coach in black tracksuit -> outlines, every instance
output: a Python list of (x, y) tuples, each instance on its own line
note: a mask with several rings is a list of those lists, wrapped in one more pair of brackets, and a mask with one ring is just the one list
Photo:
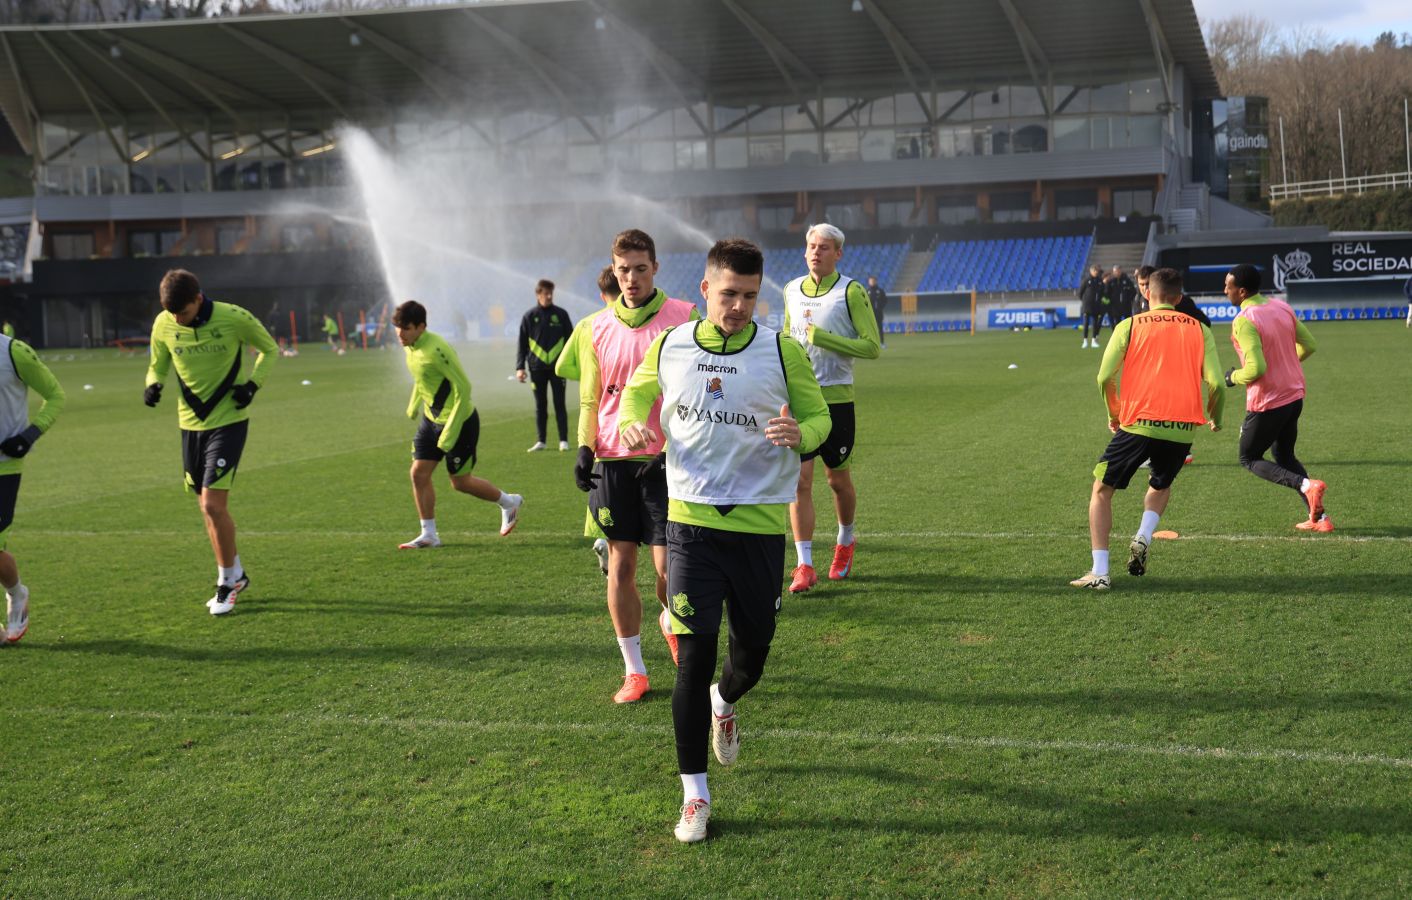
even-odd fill
[(556, 420), (561, 450), (568, 449), (568, 420), (565, 399), (565, 379), (554, 375), (554, 366), (572, 334), (573, 324), (567, 312), (553, 304), (554, 282), (542, 278), (536, 285), (536, 306), (524, 314), (520, 324), (516, 365), (516, 379), (525, 382), (527, 372), (534, 387), (537, 439), (530, 451), (545, 450), (547, 418), (547, 392), (552, 388)]
[(1089, 346), (1091, 328), (1094, 348), (1098, 346), (1097, 342), (1101, 329), (1103, 317), (1103, 299), (1105, 286), (1099, 266), (1090, 266), (1089, 274), (1081, 283), (1078, 293), (1081, 301), (1084, 347)]

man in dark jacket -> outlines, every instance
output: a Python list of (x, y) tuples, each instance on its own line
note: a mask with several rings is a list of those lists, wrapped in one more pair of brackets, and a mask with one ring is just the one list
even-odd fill
[(569, 450), (567, 409), (565, 403), (565, 379), (554, 374), (554, 366), (567, 344), (573, 329), (573, 324), (567, 312), (553, 304), (554, 282), (542, 278), (536, 285), (536, 305), (524, 315), (520, 325), (516, 363), (516, 379), (523, 383), (528, 375), (534, 387), (537, 435), (537, 442), (529, 448), (529, 453), (546, 449), (547, 393), (552, 388), (560, 451)]
[(875, 275), (869, 275), (867, 291), (876, 322), (881, 340), (880, 346), (886, 348), (885, 337), (884, 317), (887, 298), (886, 291), (879, 285)]
[(1134, 314), (1133, 310), (1138, 291), (1134, 279), (1120, 270), (1116, 270), (1118, 274), (1118, 303), (1116, 312), (1119, 319), (1127, 318)]
[[(1088, 275), (1082, 282), (1078, 292), (1081, 302), (1083, 341), (1081, 348), (1099, 348), (1098, 339), (1102, 324), (1104, 284), (1100, 268), (1096, 265), (1091, 265)], [(1090, 328), (1092, 328), (1092, 342), (1090, 346)]]
[[(1136, 269), (1138, 293), (1133, 302), (1133, 315), (1148, 310), (1149, 277), (1156, 268), (1144, 265)], [(1199, 308), (1190, 296), (1182, 293), (1180, 301), (1175, 306), (1176, 311), (1191, 316), (1207, 327), (1211, 327), (1211, 322), (1208, 316)]]

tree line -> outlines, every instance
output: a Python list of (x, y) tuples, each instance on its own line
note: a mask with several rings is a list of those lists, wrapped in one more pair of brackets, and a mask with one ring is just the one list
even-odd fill
[[(1347, 170), (1349, 177), (1407, 171), (1403, 101), (1412, 97), (1412, 34), (1381, 33), (1371, 44), (1336, 42), (1319, 30), (1304, 28), (1282, 29), (1265, 20), (1245, 14), (1203, 23), (1210, 58), (1223, 93), (1227, 96), (1258, 95), (1270, 98), (1271, 181), (1283, 181), (1282, 164), (1291, 182), (1343, 177), (1338, 118), (1342, 111)], [(1285, 149), (1280, 146), (1280, 119), (1283, 119)]]

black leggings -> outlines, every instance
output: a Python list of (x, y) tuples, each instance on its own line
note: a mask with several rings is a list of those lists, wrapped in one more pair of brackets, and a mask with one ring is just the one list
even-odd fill
[(538, 442), (546, 442), (547, 410), (547, 390), (552, 387), (556, 422), (560, 441), (567, 441), (568, 437), (565, 398), (566, 381), (548, 371), (531, 369), (530, 375), (534, 391), (536, 422)]
[[(672, 709), (679, 769), (682, 774), (706, 773), (711, 716), (710, 686), (714, 676), (717, 653), (718, 635), (678, 635), (678, 671), (672, 697)], [(719, 690), (725, 702), (734, 703), (760, 681), (770, 647), (743, 647), (728, 637), (728, 654), (722, 668)]]
[(1086, 339), (1090, 337), (1089, 331), (1091, 322), (1092, 332), (1092, 338), (1097, 339), (1101, 332), (1102, 328), (1103, 316), (1101, 312), (1092, 312), (1085, 310), (1082, 315), (1083, 329), (1083, 337)]
[[(1239, 458), (1241, 465), (1263, 479), (1298, 490), (1309, 475), (1294, 453), (1303, 398), (1283, 406), (1261, 412), (1248, 413), (1242, 425), (1239, 443)], [(1268, 461), (1263, 458), (1266, 450), (1271, 450), (1274, 461)]]

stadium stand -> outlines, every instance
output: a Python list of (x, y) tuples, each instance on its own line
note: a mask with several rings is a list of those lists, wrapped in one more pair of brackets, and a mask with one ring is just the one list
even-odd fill
[[(844, 257), (839, 267), (843, 273), (864, 282), (868, 275), (877, 275), (880, 284), (891, 293), (897, 289), (896, 281), (909, 250), (907, 242), (846, 245)], [(696, 301), (699, 297), (699, 285), (704, 265), (704, 251), (690, 251), (659, 254), (660, 269), (657, 282), (670, 296)], [(801, 240), (800, 246), (784, 248), (765, 248), (765, 282), (763, 293), (767, 300), (773, 299), (788, 281), (807, 273)]]
[(29, 234), (29, 224), (0, 225), (0, 278), (11, 279), (17, 278), (24, 266)]
[(938, 245), (917, 288), (918, 292), (975, 291), (981, 292), (1071, 290), (1077, 284), (1092, 245), (1092, 236), (1069, 236), (975, 241), (945, 242)]

